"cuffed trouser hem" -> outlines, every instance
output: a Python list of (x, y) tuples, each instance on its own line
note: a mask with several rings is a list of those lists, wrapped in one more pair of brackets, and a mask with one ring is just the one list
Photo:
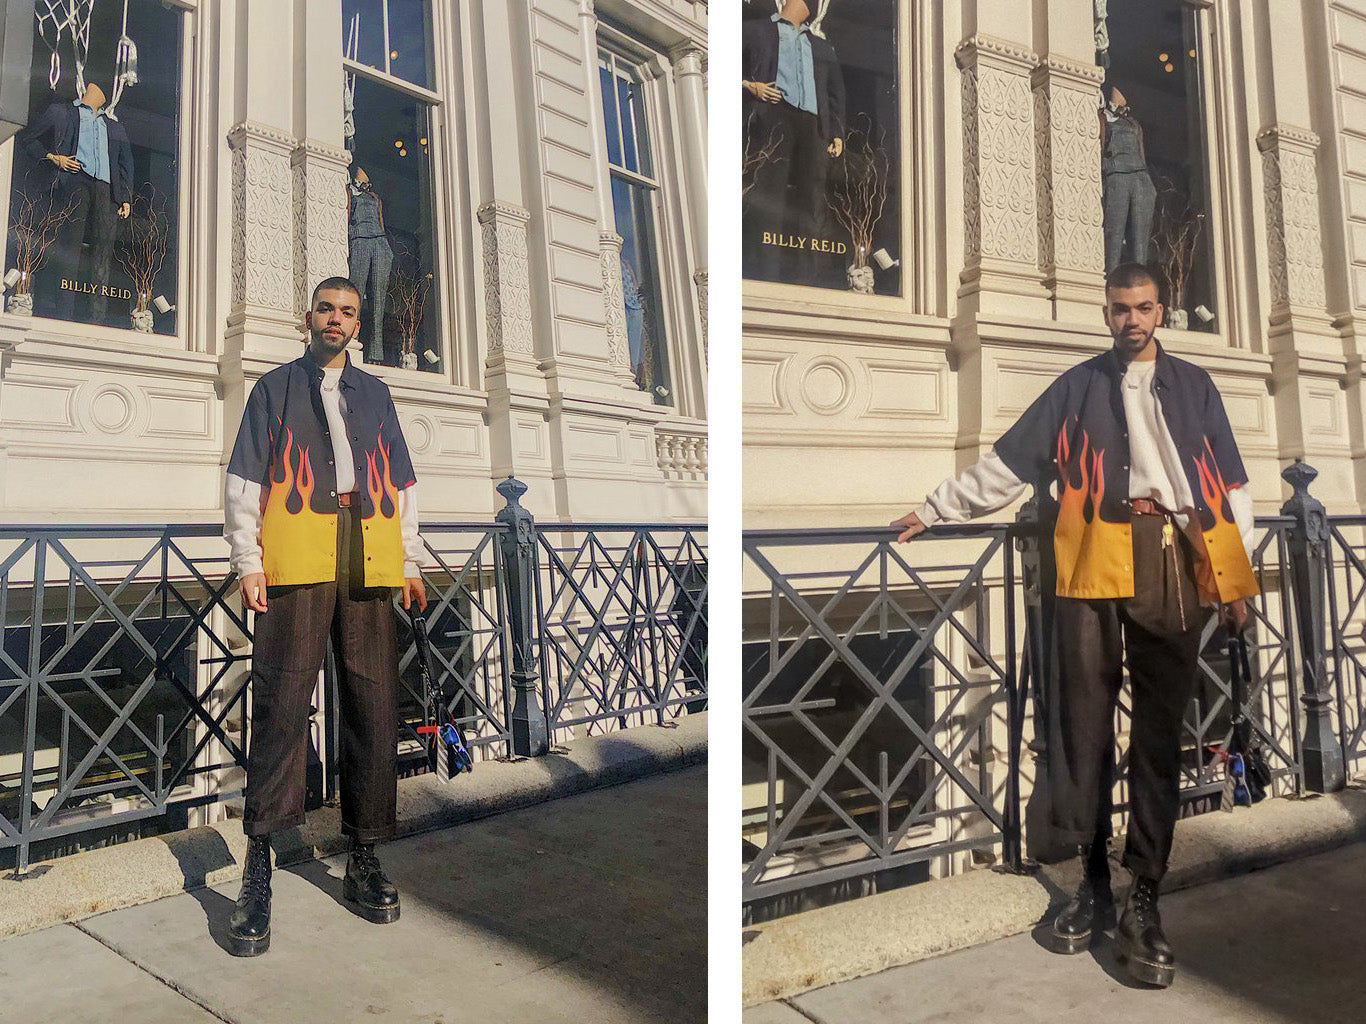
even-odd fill
[(306, 820), (303, 812), (286, 817), (260, 822), (243, 822), (243, 831), (246, 836), (253, 837), (267, 835), (285, 829), (302, 826)]
[(1166, 863), (1158, 865), (1141, 856), (1130, 853), (1127, 849), (1121, 861), (1123, 867), (1137, 877), (1145, 878), (1160, 882), (1166, 873), (1167, 867)]
[(1070, 828), (1056, 823), (1051, 823), (1059, 842), (1072, 847), (1091, 847), (1096, 835), (1096, 831), (1094, 827), (1081, 831), (1077, 831)]
[(342, 834), (352, 839), (357, 843), (368, 844), (384, 843), (393, 839), (396, 832), (396, 826), (392, 824), (386, 827), (378, 828), (359, 829), (343, 823), (341, 827)]

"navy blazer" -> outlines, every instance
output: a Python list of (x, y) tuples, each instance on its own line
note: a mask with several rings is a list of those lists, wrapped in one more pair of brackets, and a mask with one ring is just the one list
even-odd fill
[[(843, 74), (834, 49), (828, 41), (808, 33), (811, 46), (813, 70), (817, 97), (817, 117), (820, 136), (827, 143), (844, 134), (845, 92)], [(744, 23), (742, 42), (742, 75), (745, 80), (769, 83), (777, 81), (779, 40), (778, 27), (769, 17), (751, 19)]]
[[(44, 162), (48, 153), (76, 157), (79, 140), (79, 108), (68, 101), (49, 104), (34, 124), (23, 132), (22, 143), (35, 162)], [(105, 117), (109, 152), (110, 182), (113, 201), (116, 205), (132, 202), (134, 170), (132, 148), (126, 131), (121, 122)]]

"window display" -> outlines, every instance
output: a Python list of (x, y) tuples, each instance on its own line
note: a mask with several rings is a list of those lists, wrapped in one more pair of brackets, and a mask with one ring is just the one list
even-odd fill
[(416, 0), (346, 0), (343, 21), (346, 66), (344, 92), (344, 143), (352, 159), (346, 193), (348, 232), (348, 275), (361, 291), (361, 343), (365, 362), (428, 371), (441, 370), (441, 335), (433, 295), (436, 270), (436, 242), (432, 164), (431, 107), (395, 79), (401, 74), (408, 83), (425, 84), (430, 75), (426, 5)]
[(1102, 149), (1102, 179), (1105, 270), (1127, 259), (1152, 264), (1163, 278), (1167, 328), (1211, 331), (1217, 329), (1217, 309), (1207, 217), (1209, 207), (1206, 143), (1201, 90), (1199, 12), (1180, 0), (1108, 0), (1096, 13), (1097, 54), (1107, 69), (1098, 118)]
[(151, 0), (82, 0), (74, 4), (40, 0), (36, 3), (29, 120), (16, 139), (7, 235), (6, 268), (18, 272), (6, 306), (11, 312), (174, 335), (177, 282), (178, 158), (182, 13)]
[(884, 294), (900, 294), (899, 246), (900, 235), (896, 68), (896, 4), (885, 0), (747, 0), (742, 28), (744, 273), (749, 278)]

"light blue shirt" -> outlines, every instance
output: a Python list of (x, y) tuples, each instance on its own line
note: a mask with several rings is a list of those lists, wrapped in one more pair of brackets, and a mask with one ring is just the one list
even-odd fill
[(818, 113), (813, 64), (808, 26), (804, 24), (795, 28), (778, 14), (774, 14), (771, 20), (777, 24), (778, 36), (778, 60), (776, 84), (786, 102), (804, 111), (814, 114)]
[(84, 171), (93, 177), (106, 183), (110, 182), (107, 124), (103, 109), (98, 115), (86, 104), (76, 99), (72, 104), (78, 108), (80, 118), (78, 144), (75, 156), (80, 162)]

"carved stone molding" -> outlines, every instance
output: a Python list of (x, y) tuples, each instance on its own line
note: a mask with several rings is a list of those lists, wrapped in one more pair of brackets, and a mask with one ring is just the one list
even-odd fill
[(301, 311), (307, 309), (312, 287), (319, 281), (331, 275), (348, 275), (349, 261), (345, 190), (348, 178), (349, 154), (343, 149), (307, 139), (291, 153), (294, 183), (294, 241), (295, 307)]
[(694, 282), (697, 288), (698, 306), (701, 324), (704, 353), (704, 359), (708, 352), (708, 272), (705, 268), (694, 273)]
[(1273, 318), (1282, 318), (1291, 311), (1324, 316), (1326, 296), (1317, 172), (1318, 135), (1309, 130), (1287, 125), (1275, 125), (1257, 134), (1257, 144), (1262, 153)]
[(227, 133), (232, 155), (232, 306), (238, 311), (248, 305), (270, 309), (287, 317), (297, 313), (294, 298), (294, 218), (291, 161), (294, 140), (283, 132), (244, 121)]
[(613, 231), (602, 231), (599, 235), (599, 250), (604, 309), (610, 361), (614, 367), (630, 372), (629, 342), (625, 316), (621, 260), (622, 238)]
[(668, 55), (673, 65), (675, 78), (680, 80), (690, 76), (705, 76), (707, 51), (693, 41), (689, 41), (669, 51)]
[(968, 269), (990, 260), (1026, 265), (1035, 271), (1038, 257), (1037, 197), (1035, 175), (1034, 109), (1029, 74), (1038, 59), (1026, 49), (985, 37), (974, 37), (960, 46), (957, 55), (962, 72), (965, 238)]
[(1037, 174), (1037, 212), (1039, 228), (1039, 267), (1049, 288), (1057, 295), (1060, 276), (1076, 283), (1087, 282), (1098, 288), (1102, 280), (1099, 268), (1103, 265), (1103, 222), (1100, 168), (1100, 142), (1097, 127), (1095, 89), (1101, 69), (1091, 68), (1097, 75), (1085, 74), (1086, 66), (1051, 57), (1033, 72), (1033, 84)]
[(495, 201), (482, 205), (476, 213), (482, 228), (486, 313), (490, 352), (504, 350), (529, 356), (534, 353), (527, 241), (527, 225), (530, 219), (529, 210), (508, 203)]

